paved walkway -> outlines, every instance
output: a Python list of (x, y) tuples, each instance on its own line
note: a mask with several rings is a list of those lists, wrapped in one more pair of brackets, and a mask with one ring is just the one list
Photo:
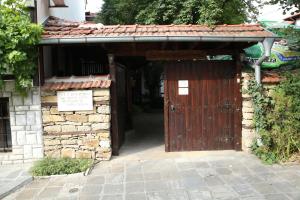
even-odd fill
[(28, 183), (32, 181), (32, 176), (27, 172), (31, 165), (12, 165), (14, 166), (6, 165), (0, 165), (0, 199), (4, 198), (4, 197), (20, 188)]
[(287, 200), (300, 200), (300, 166), (267, 166), (263, 164), (254, 156), (246, 153), (233, 151), (165, 153), (164, 150), (162, 130), (162, 116), (158, 114), (151, 115), (142, 115), (135, 119), (136, 132), (129, 132), (129, 139), (122, 148), (120, 156), (112, 159), (111, 161), (98, 164), (89, 176), (75, 175), (58, 177), (54, 177), (47, 179), (36, 180), (5, 199), (5, 200), (20, 199), (24, 200), (29, 199), (49, 199), (112, 200)]
[(224, 152), (173, 153), (167, 154), (170, 158), (156, 159), (147, 159), (141, 160), (117, 158), (109, 162), (100, 163), (89, 176), (76, 175), (46, 179), (36, 180), (12, 195), (5, 199), (72, 199), (91, 200), (95, 199), (100, 200), (165, 200), (207, 200), (215, 199), (226, 200), (260, 200), (264, 199), (271, 200), (300, 199), (300, 166), (295, 166), (283, 167), (278, 165), (272, 166), (266, 166), (262, 164), (253, 156), (239, 152), (240, 153), (228, 151)]

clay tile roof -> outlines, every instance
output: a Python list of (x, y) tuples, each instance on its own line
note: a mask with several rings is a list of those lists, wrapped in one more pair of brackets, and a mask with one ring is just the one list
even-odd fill
[(75, 38), (102, 37), (135, 37), (140, 36), (144, 37), (155, 36), (190, 36), (203, 37), (207, 36), (228, 37), (274, 37), (273, 34), (265, 30), (261, 26), (257, 24), (253, 25), (246, 24), (236, 25), (219, 25), (212, 27), (201, 25), (108, 25), (85, 23), (72, 22), (53, 17), (50, 17), (46, 24), (44, 28), (43, 39)]
[(69, 77), (57, 78), (55, 77), (45, 80), (45, 84), (43, 85), (42, 90), (47, 91), (58, 91), (62, 90), (81, 89), (90, 89), (99, 88), (103, 89), (110, 88), (111, 82), (111, 81), (108, 76), (90, 76), (88, 77)]

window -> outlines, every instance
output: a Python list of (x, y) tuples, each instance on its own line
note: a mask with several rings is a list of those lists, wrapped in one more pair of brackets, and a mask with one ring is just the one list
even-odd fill
[(11, 130), (10, 127), (9, 108), (9, 98), (0, 98), (0, 152), (8, 152), (12, 151)]

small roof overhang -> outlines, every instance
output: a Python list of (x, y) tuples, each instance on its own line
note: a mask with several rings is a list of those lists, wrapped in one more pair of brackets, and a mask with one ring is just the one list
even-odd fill
[(46, 22), (42, 39), (40, 43), (42, 45), (59, 44), (73, 44), (96, 43), (118, 43), (141, 42), (262, 42), (266, 38), (278, 38), (278, 37), (257, 24), (225, 25), (219, 25), (210, 27), (203, 25), (113, 25), (105, 26), (101, 24), (96, 24), (72, 22), (52, 17), (51, 16), (47, 22)]

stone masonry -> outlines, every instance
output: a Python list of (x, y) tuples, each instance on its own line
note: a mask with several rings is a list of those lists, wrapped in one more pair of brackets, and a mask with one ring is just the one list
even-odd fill
[[(252, 71), (243, 70), (242, 75), (242, 97), (243, 101), (242, 108), (242, 116), (243, 114), (242, 123), (242, 147), (243, 151), (250, 152), (250, 149), (254, 139), (257, 139), (258, 136), (255, 129), (254, 120), (254, 108), (252, 98), (249, 94), (245, 93), (244, 91), (248, 89), (248, 84), (250, 80), (254, 80), (254, 72)], [(270, 95), (275, 86), (279, 83), (277, 82), (270, 82), (266, 81), (264, 82), (263, 83), (264, 91), (266, 95)]]
[(242, 101), (243, 99), (242, 106), (242, 116), (243, 114), (242, 123), (242, 147), (243, 151), (249, 152), (254, 139), (255, 139), (257, 135), (256, 135), (253, 118), (254, 116), (254, 110), (253, 103), (252, 99), (250, 95), (244, 92), (244, 91), (248, 89), (248, 84), (250, 80), (254, 78), (254, 74), (253, 72), (243, 71), (242, 74)]
[(28, 92), (27, 96), (23, 97), (15, 91), (15, 81), (6, 81), (4, 87), (0, 93), (0, 97), (8, 97), (9, 99), (10, 122), (11, 128), (12, 148), (12, 152), (0, 152), (0, 164), (14, 164), (18, 163), (31, 162), (35, 160), (39, 159), (43, 157), (43, 147), (42, 130), (41, 113), (40, 90), (38, 87), (34, 87)]
[(57, 108), (57, 91), (42, 91), (42, 113), (43, 123), (45, 156), (58, 158), (62, 157), (81, 158), (90, 158), (100, 160), (109, 160), (111, 156), (110, 122), (111, 117), (110, 112), (110, 94), (109, 89), (93, 89), (93, 99), (94, 109), (90, 111), (59, 112)]

